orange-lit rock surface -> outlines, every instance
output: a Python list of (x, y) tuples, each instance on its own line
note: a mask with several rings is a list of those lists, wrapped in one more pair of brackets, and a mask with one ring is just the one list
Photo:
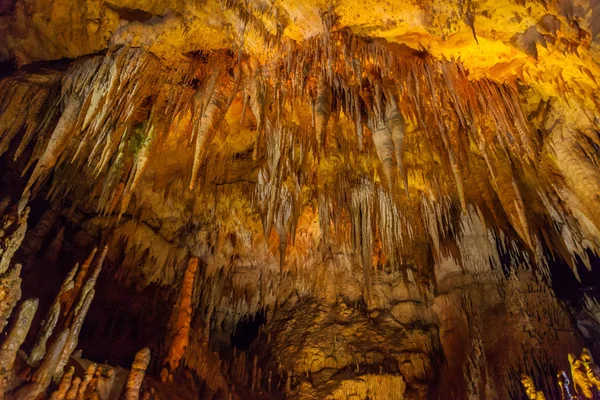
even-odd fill
[[(0, 0), (0, 322), (4, 341), (11, 350), (0, 376), (5, 398), (54, 398), (231, 399), (448, 399), (567, 398), (569, 392), (587, 398), (597, 393), (600, 328), (599, 280), (600, 250), (600, 141), (599, 64), (600, 0), (325, 1), (317, 0), (92, 1)], [(37, 315), (13, 315), (35, 300), (19, 300), (39, 298)]]

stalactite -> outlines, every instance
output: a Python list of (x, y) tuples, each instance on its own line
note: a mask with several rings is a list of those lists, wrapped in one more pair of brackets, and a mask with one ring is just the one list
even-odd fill
[[(0, 122), (0, 153), (4, 153), (9, 147), (10, 143), (20, 130), (26, 127), (20, 147), (21, 149), (23, 143), (28, 143), (37, 129), (43, 129), (48, 121), (52, 118), (53, 112), (52, 107), (47, 105), (53, 101), (49, 98), (54, 97), (59, 74), (53, 73), (46, 74), (36, 74), (29, 76), (22, 74), (17, 74), (4, 81), (3, 92), (8, 94), (6, 102), (0, 106), (1, 113)], [(24, 111), (21, 106), (26, 103), (29, 105)], [(21, 153), (18, 148), (15, 158)]]
[(274, 224), (279, 236), (280, 270), (282, 270), (285, 263), (285, 257), (287, 250), (289, 233), (292, 223), (291, 219), (293, 210), (293, 199), (291, 194), (287, 187), (288, 186), (282, 186), (280, 195), (279, 196), (279, 202), (276, 214)]
[(150, 126), (145, 134), (145, 137), (141, 145), (141, 147), (137, 152), (132, 172), (130, 175), (130, 181), (125, 186), (125, 188), (121, 202), (121, 206), (119, 215), (122, 215), (126, 210), (129, 204), (132, 193), (138, 185), (149, 161), (151, 148), (156, 133), (154, 131), (154, 126)]
[(208, 146), (211, 142), (221, 121), (224, 117), (231, 104), (236, 93), (237, 86), (232, 77), (229, 76), (227, 72), (219, 72), (217, 75), (217, 81), (213, 90), (206, 92), (203, 101), (207, 102), (203, 108), (201, 116), (196, 123), (194, 135), (196, 138), (193, 167), (190, 183), (190, 191), (195, 187), (200, 166), (204, 160)]
[(18, 107), (14, 106), (13, 104), (18, 105), (24, 102), (29, 102), (31, 99), (27, 97), (31, 96), (30, 88), (25, 85), (11, 85), (11, 90), (7, 92), (12, 95), (8, 98), (12, 104), (8, 104), (0, 119), (0, 132), (1, 136), (0, 147), (0, 152), (4, 153), (8, 147), (10, 142), (25, 122), (26, 114), (17, 112)]
[(316, 89), (315, 110), (315, 131), (317, 142), (317, 154), (321, 153), (324, 149), (328, 122), (331, 114), (332, 92), (331, 88), (322, 73), (317, 79), (318, 80)]
[(251, 60), (250, 65), (244, 64), (243, 67), (248, 78), (248, 82), (249, 102), (251, 110), (256, 120), (257, 124), (256, 130), (257, 134), (255, 141), (253, 153), (253, 160), (257, 159), (258, 148), (265, 125), (264, 119), (265, 115), (266, 91), (265, 84), (262, 78), (260, 69), (255, 60)]
[(386, 256), (389, 260), (391, 267), (395, 268), (400, 260), (396, 259), (398, 251), (402, 245), (402, 239), (404, 234), (401, 224), (403, 220), (392, 198), (381, 186), (376, 192), (378, 201), (377, 206), (377, 226), (378, 226), (384, 251)]
[(281, 184), (285, 178), (286, 170), (286, 163), (292, 135), (290, 128), (284, 127), (278, 127), (275, 132), (267, 136), (268, 152), (268, 169), (259, 171), (259, 181), (256, 190), (262, 208), (263, 226), (265, 236), (269, 235), (273, 226), (278, 209), (277, 205), (283, 191)]
[(53, 201), (48, 209), (46, 209), (42, 215), (39, 221), (34, 228), (29, 230), (25, 240), (21, 247), (22, 252), (29, 256), (35, 256), (40, 250), (42, 246), (42, 242), (45, 240), (56, 220), (60, 209), (60, 203), (57, 201)]
[[(21, 157), (34, 138), (37, 132), (43, 132), (49, 129), (55, 116), (58, 112), (60, 108), (60, 101), (57, 93), (59, 89), (58, 86), (58, 75), (55, 75), (48, 88), (46, 93), (47, 99), (43, 109), (36, 110), (35, 108), (29, 106), (28, 115), (28, 126), (20, 141), (13, 158), (16, 161)], [(40, 116), (43, 116), (42, 120), (36, 119)], [(38, 122), (37, 124), (30, 122), (32, 121)]]
[(189, 342), (189, 333), (192, 315), (192, 295), (194, 287), (195, 278), (198, 267), (198, 257), (191, 257), (188, 262), (181, 286), (177, 308), (174, 312), (175, 317), (173, 327), (174, 334), (167, 358), (162, 362), (165, 367), (161, 373), (162, 381), (166, 382), (168, 378), (178, 366), (180, 361), (184, 354)]
[(395, 153), (396, 162), (399, 169), (400, 175), (403, 179), (404, 183), (405, 191), (408, 192), (408, 180), (404, 164), (404, 158), (403, 154), (404, 150), (405, 124), (402, 115), (399, 110), (397, 104), (394, 94), (390, 92), (386, 104), (386, 121), (390, 131)]
[(359, 261), (363, 271), (364, 285), (366, 289), (368, 304), (371, 304), (372, 290), (372, 282), (371, 278), (372, 260), (371, 258), (373, 245), (372, 214), (372, 185), (368, 182), (362, 182), (362, 186), (353, 188), (351, 195), (351, 202), (350, 207), (352, 218), (352, 236)]
[(324, 194), (319, 194), (319, 200), (318, 207), (319, 223), (322, 234), (322, 245), (327, 249), (330, 245), (329, 241), (330, 227), (330, 215), (329, 204)]
[(14, 376), (13, 367), (17, 354), (17, 352), (24, 341), (29, 330), (34, 316), (38, 306), (38, 299), (28, 299), (23, 302), (19, 308), (17, 315), (12, 327), (3, 342), (0, 348), (0, 399), (9, 387)]
[(146, 370), (150, 361), (150, 351), (148, 348), (144, 348), (137, 353), (130, 372), (128, 376), (125, 388), (124, 399), (129, 400), (136, 400), (139, 398), (140, 390)]
[(54, 264), (58, 259), (59, 256), (62, 249), (64, 238), (65, 232), (65, 228), (61, 227), (49, 246), (47, 248), (44, 253), (44, 257), (50, 264)]
[(381, 116), (380, 118), (372, 120), (370, 124), (373, 132), (373, 140), (377, 155), (382, 165), (386, 183), (391, 187), (393, 184), (393, 166), (395, 153), (394, 144), (390, 130)]
[(30, 190), (37, 181), (45, 178), (45, 175), (49, 173), (56, 164), (68, 141), (73, 133), (79, 112), (82, 106), (82, 99), (76, 94), (72, 94), (68, 99), (63, 113), (50, 139), (46, 148), (42, 154), (25, 187), (24, 193), (29, 193)]

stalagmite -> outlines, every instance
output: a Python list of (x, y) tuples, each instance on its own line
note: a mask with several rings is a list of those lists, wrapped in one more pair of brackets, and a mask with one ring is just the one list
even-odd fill
[(0, 218), (2, 218), (9, 205), (10, 205), (11, 199), (9, 196), (5, 196), (0, 203)]
[(74, 373), (74, 366), (71, 366), (63, 375), (61, 378), (58, 389), (51, 395), (50, 400), (64, 400), (67, 393), (70, 389), (72, 380)]
[(0, 332), (3, 332), (14, 307), (21, 297), (21, 279), (20, 275), (21, 271), (21, 264), (16, 264), (9, 270), (0, 276)]
[(532, 379), (527, 375), (522, 373), (521, 377), (521, 381), (525, 389), (528, 399), (533, 400), (545, 400), (545, 396), (542, 392), (537, 390)]
[(580, 359), (583, 365), (584, 370), (588, 379), (592, 384), (597, 391), (600, 391), (600, 368), (594, 363), (591, 355), (588, 348), (584, 348), (581, 354)]
[(79, 268), (78, 264), (73, 268), (62, 283), (61, 287), (52, 304), (45, 319), (42, 324), (42, 328), (28, 358), (31, 365), (36, 365), (46, 353), (46, 345), (56, 326), (61, 317), (61, 306), (65, 307), (68, 296), (65, 300), (64, 296), (71, 293), (73, 289), (75, 276)]
[(85, 373), (81, 383), (78, 390), (76, 398), (78, 400), (83, 400), (86, 392), (86, 390), (95, 373), (97, 368), (97, 364), (93, 363), (91, 363), (88, 367)]
[(571, 366), (571, 374), (573, 382), (574, 391), (579, 395), (587, 399), (593, 398), (593, 390), (592, 392), (593, 385), (585, 371), (584, 366), (581, 360), (576, 358), (573, 354), (569, 354), (569, 362)]
[(66, 394), (65, 399), (66, 400), (75, 400), (78, 392), (79, 387), (81, 382), (81, 378), (77, 377), (75, 377), (69, 389)]
[(70, 288), (68, 298), (61, 308), (62, 317), (64, 322), (68, 323), (70, 317), (72, 313), (73, 306), (77, 300), (81, 298), (80, 295), (82, 288), (84, 284), (84, 280), (88, 278), (88, 272), (91, 265), (97, 252), (97, 248), (94, 248), (91, 252), (87, 258), (79, 268), (75, 277), (73, 281), (73, 286), (74, 287)]
[(253, 360), (252, 366), (251, 385), (251, 389), (252, 391), (256, 391), (257, 389), (257, 372), (258, 374), (257, 367), (257, 362), (258, 360), (256, 355)]
[(87, 397), (91, 397), (94, 399), (98, 399), (97, 389), (99, 381), (101, 377), (103, 372), (103, 368), (99, 366), (95, 370), (91, 380), (90, 380), (88, 385), (86, 391), (90, 395)]
[(560, 389), (561, 400), (571, 400), (575, 398), (572, 394), (571, 391), (570, 385), (570, 381), (567, 374), (565, 370), (560, 370), (557, 374), (558, 381)]
[(58, 380), (62, 376), (64, 368), (77, 345), (80, 331), (90, 306), (95, 294), (95, 290), (93, 289), (86, 293), (83, 300), (76, 311), (70, 327), (69, 336), (65, 344), (61, 355), (56, 365), (56, 369), (54, 373), (55, 380)]
[(24, 400), (36, 400), (45, 392), (51, 382), (56, 366), (59, 361), (64, 347), (69, 336), (69, 329), (65, 329), (57, 335), (40, 364), (33, 374), (31, 382), (22, 387), (16, 392), (15, 397)]
[(140, 390), (146, 370), (150, 361), (150, 351), (148, 348), (144, 348), (137, 353), (130, 372), (128, 376), (123, 397), (127, 400), (136, 400), (139, 398)]
[(189, 333), (192, 316), (192, 296), (196, 274), (198, 267), (198, 257), (190, 257), (183, 279), (179, 293), (179, 297), (174, 315), (173, 328), (174, 333), (167, 357), (162, 364), (166, 367), (161, 372), (161, 377), (164, 383), (169, 376), (176, 370), (189, 342)]
[(27, 229), (27, 221), (29, 214), (29, 206), (21, 212), (17, 210), (12, 210), (3, 216), (2, 221), (2, 225), (0, 228), (0, 276), (2, 276), (8, 269), (13, 256), (20, 246)]
[(34, 316), (38, 306), (38, 299), (27, 299), (20, 306), (15, 320), (8, 334), (0, 347), (0, 399), (5, 391), (9, 388), (10, 380), (14, 378), (13, 373), (13, 365), (17, 356), (17, 352), (24, 341), (29, 330)]
[(109, 369), (106, 373), (106, 375), (99, 378), (97, 388), (97, 392), (100, 399), (110, 399), (110, 395), (112, 391), (115, 379), (115, 369)]

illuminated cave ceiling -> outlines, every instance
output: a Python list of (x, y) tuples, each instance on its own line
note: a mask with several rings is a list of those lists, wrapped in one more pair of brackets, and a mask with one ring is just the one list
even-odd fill
[[(569, 367), (568, 355), (594, 343), (600, 331), (600, 306), (594, 302), (595, 288), (584, 299), (556, 298), (555, 289), (583, 274), (593, 288), (600, 241), (599, 55), (600, 1), (316, 1), (98, 1), (0, 0), (0, 152), (4, 223), (0, 275), (3, 282), (14, 282), (16, 261), (22, 263), (23, 297), (40, 297), (39, 311), (24, 347), (46, 330), (38, 328), (71, 265), (83, 261), (92, 248), (108, 246), (93, 302), (82, 294), (83, 316), (65, 311), (56, 326), (68, 327), (87, 318), (79, 342), (84, 357), (126, 366), (140, 348), (149, 347), (152, 359), (142, 389), (159, 399), (177, 388), (178, 397), (311, 398), (509, 398), (524, 395), (519, 376), (526, 372), (551, 399), (558, 395), (557, 371)], [(31, 356), (15, 366), (16, 377), (6, 393), (42, 393), (37, 380), (17, 372), (27, 364), (37, 367)], [(58, 296), (61, 307), (72, 307), (78, 292)], [(66, 339), (64, 364), (77, 344), (77, 335)], [(57, 327), (49, 340), (53, 347), (62, 338)], [(27, 234), (13, 229), (26, 221), (30, 206)], [(4, 283), (0, 295), (17, 298)], [(143, 351), (135, 365), (149, 365)], [(86, 272), (73, 284), (80, 289)]]

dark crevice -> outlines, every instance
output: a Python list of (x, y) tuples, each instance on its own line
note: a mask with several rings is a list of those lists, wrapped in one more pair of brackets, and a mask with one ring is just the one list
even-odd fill
[(140, 9), (134, 8), (122, 7), (112, 4), (107, 4), (107, 7), (114, 11), (123, 19), (130, 21), (145, 22), (156, 16), (151, 13)]
[(248, 350), (253, 341), (258, 337), (260, 331), (260, 327), (264, 324), (266, 320), (264, 311), (254, 314), (239, 321), (235, 327), (234, 331), (231, 335), (230, 339), (231, 341), (231, 345), (241, 350)]
[[(16, 71), (17, 69), (17, 63), (16, 59), (12, 58), (11, 58), (4, 60), (0, 60), (0, 79), (1, 79), (10, 75)], [(1, 10), (1, 5), (0, 8), (0, 15), (2, 15)], [(0, 5), (1, 3), (2, 0), (0, 0)]]

